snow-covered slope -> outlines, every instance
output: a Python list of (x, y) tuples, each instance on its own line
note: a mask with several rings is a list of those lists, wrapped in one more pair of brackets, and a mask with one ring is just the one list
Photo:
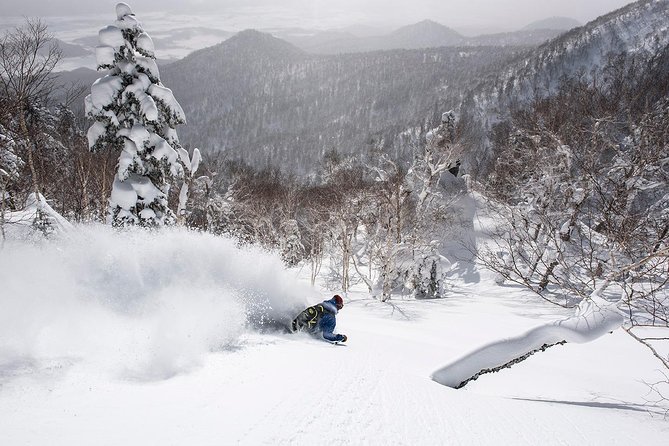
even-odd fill
[(0, 254), (0, 308), (0, 376), (12, 375), (14, 366), (27, 363), (39, 365), (57, 359), (100, 363), (109, 373), (138, 378), (167, 377), (189, 369), (201, 359), (202, 355), (235, 344), (237, 337), (247, 324), (260, 328), (289, 320), (311, 294), (309, 288), (296, 283), (292, 274), (284, 273), (281, 261), (260, 251), (236, 249), (233, 241), (211, 235), (174, 231), (155, 232), (139, 231), (119, 233), (107, 227), (89, 226), (71, 229), (58, 241), (34, 245), (9, 239)]
[(277, 257), (255, 250), (239, 250), (229, 241), (204, 234), (175, 231), (119, 233), (103, 227), (78, 227), (66, 238), (39, 245), (9, 243), (0, 254), (0, 411), (2, 445), (47, 444), (53, 445), (242, 444), (324, 444), (488, 445), (665, 444), (669, 426), (662, 415), (667, 406), (648, 405), (648, 383), (661, 379), (657, 358), (621, 330), (587, 344), (558, 346), (498, 374), (488, 375), (458, 391), (430, 380), (432, 372), (481, 346), (523, 333), (567, 315), (514, 287), (498, 288), (482, 273), (482, 281), (454, 280), (449, 298), (434, 301), (396, 300), (384, 304), (352, 291), (338, 317), (337, 331), (349, 335), (346, 346), (336, 346), (301, 335), (284, 334), (263, 323), (332, 295), (327, 291), (317, 293), (281, 267)]

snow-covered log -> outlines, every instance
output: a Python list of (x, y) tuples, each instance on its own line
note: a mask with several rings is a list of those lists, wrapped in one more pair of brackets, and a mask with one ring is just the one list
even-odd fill
[(476, 379), (482, 374), (495, 372), (508, 367), (528, 357), (535, 352), (544, 350), (548, 347), (569, 342), (574, 343), (584, 343), (592, 341), (622, 326), (624, 319), (615, 302), (609, 302), (602, 298), (596, 292), (588, 299), (583, 301), (578, 307), (574, 316), (558, 321), (537, 327), (517, 337), (504, 340), (489, 344), (438, 370), (432, 374), (432, 380), (449, 387), (460, 388), (469, 382)]

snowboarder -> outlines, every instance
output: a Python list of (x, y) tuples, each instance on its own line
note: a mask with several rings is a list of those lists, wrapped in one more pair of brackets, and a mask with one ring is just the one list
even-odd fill
[(316, 336), (320, 336), (324, 339), (331, 342), (347, 342), (347, 336), (340, 334), (334, 334), (334, 330), (336, 325), (336, 315), (343, 307), (343, 300), (341, 296), (335, 295), (332, 299), (326, 300), (319, 304), (309, 307), (303, 311), (292, 321), (291, 328), (292, 332), (300, 331), (304, 330)]

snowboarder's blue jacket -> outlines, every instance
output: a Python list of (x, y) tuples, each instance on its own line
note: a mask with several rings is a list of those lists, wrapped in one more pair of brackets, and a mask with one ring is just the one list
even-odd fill
[(318, 323), (318, 330), (322, 332), (323, 339), (333, 342), (339, 342), (344, 340), (344, 336), (340, 334), (333, 334), (336, 326), (336, 315), (338, 311), (334, 298), (324, 301), (321, 304), (324, 310), (323, 314)]

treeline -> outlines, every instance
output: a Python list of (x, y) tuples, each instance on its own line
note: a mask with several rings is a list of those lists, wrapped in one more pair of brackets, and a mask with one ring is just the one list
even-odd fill
[[(186, 223), (191, 227), (233, 237), (241, 244), (255, 244), (279, 252), (287, 265), (309, 264), (312, 282), (321, 274), (328, 277), (334, 287), (345, 290), (355, 283), (364, 283), (370, 293), (384, 300), (397, 293), (412, 294), (420, 298), (439, 297), (445, 295), (448, 261), (441, 255), (447, 235), (463, 215), (458, 210), (465, 186), (463, 179), (457, 177), (461, 147), (457, 144), (454, 114), (446, 113), (441, 125), (430, 133), (428, 142), (416, 148), (412, 161), (403, 163), (392, 159), (380, 151), (373, 151), (362, 158), (345, 156), (333, 149), (326, 154), (317, 173), (307, 180), (283, 173), (276, 169), (256, 170), (243, 163), (227, 160), (222, 155), (210, 157), (205, 165), (211, 174), (194, 180)], [(330, 262), (323, 272), (323, 262)]]
[[(189, 201), (178, 219), (191, 228), (234, 237), (241, 244), (255, 244), (279, 252), (287, 265), (294, 266), (302, 262), (310, 264), (313, 282), (320, 273), (324, 262), (330, 263), (324, 272), (338, 289), (348, 290), (353, 283), (364, 282), (371, 293), (385, 300), (395, 293), (411, 293), (419, 297), (439, 297), (444, 295), (447, 261), (442, 255), (444, 235), (458, 215), (454, 210), (465, 183), (456, 177), (458, 161), (463, 152), (457, 141), (455, 114), (445, 113), (440, 126), (429, 133), (427, 142), (415, 145), (412, 158), (406, 161), (395, 160), (376, 145), (363, 157), (346, 156), (333, 149), (324, 156), (318, 173), (307, 179), (290, 176), (277, 169), (257, 170), (241, 162), (216, 156), (204, 160), (202, 174), (188, 179)], [(52, 209), (71, 222), (103, 222), (109, 219), (111, 186), (116, 170), (118, 153), (109, 148), (92, 153), (82, 127), (64, 104), (54, 105), (55, 78), (51, 75), (60, 55), (41, 21), (29, 21), (26, 25), (3, 37), (0, 58), (2, 81), (0, 123), (0, 164), (2, 179), (0, 222), (3, 241), (6, 236), (5, 229), (14, 225), (28, 226), (48, 234), (50, 225), (47, 209)], [(169, 208), (175, 209), (183, 203), (183, 186), (173, 183), (168, 196)], [(34, 212), (24, 212), (30, 203), (38, 205)], [(32, 221), (16, 221), (17, 216)]]
[[(348, 290), (351, 285), (363, 282), (371, 293), (385, 300), (396, 294), (411, 294), (421, 298), (445, 296), (448, 261), (442, 254), (444, 237), (460, 221), (459, 200), (465, 187), (463, 179), (456, 178), (461, 147), (455, 142), (453, 114), (446, 114), (444, 123), (430, 134), (430, 142), (417, 147), (412, 162), (399, 162), (376, 150), (358, 158), (342, 155), (333, 149), (326, 154), (317, 173), (306, 180), (276, 169), (258, 170), (220, 154), (205, 158), (201, 168), (202, 175), (193, 179), (183, 223), (192, 229), (232, 237), (241, 245), (256, 245), (279, 253), (287, 266), (309, 265), (312, 281), (324, 276), (334, 288)], [(109, 196), (118, 154), (110, 152), (91, 153), (82, 132), (67, 107), (57, 106), (53, 110), (28, 108), (25, 113), (28, 134), (15, 132), (16, 119), (6, 114), (2, 115), (0, 136), (3, 174), (2, 231), (14, 224), (33, 225), (35, 231), (45, 230), (42, 221), (14, 221), (5, 217), (25, 208), (26, 199), (34, 194), (35, 183), (44, 200), (55, 210), (71, 222), (105, 222), (108, 216)], [(176, 209), (178, 190), (173, 187), (170, 194), (170, 207)], [(28, 165), (28, 144), (32, 144), (34, 173)]]

